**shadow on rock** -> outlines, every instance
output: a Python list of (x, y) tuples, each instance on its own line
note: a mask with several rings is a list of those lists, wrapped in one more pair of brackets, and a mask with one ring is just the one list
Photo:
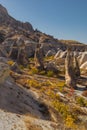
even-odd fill
[(46, 105), (37, 99), (34, 93), (30, 90), (28, 90), (24, 88), (23, 87), (16, 84), (14, 83), (16, 82), (12, 82), (11, 79), (7, 79), (4, 83), (0, 85), (0, 109), (3, 109), (5, 111), (18, 114), (29, 114), (35, 117), (40, 118), (45, 120), (49, 120), (51, 119), (49, 111)]

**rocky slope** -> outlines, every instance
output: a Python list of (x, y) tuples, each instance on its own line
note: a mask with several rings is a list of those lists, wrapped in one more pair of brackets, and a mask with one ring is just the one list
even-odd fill
[[(31, 24), (26, 22), (27, 23), (23, 23), (21, 22), (16, 20), (9, 15), (6, 9), (6, 8), (1, 5), (0, 6), (0, 39), (1, 43), (0, 45), (1, 51), (3, 48), (4, 55), (8, 57), (10, 57), (17, 60), (17, 57), (18, 53), (22, 48), (24, 45), (24, 48), (25, 54), (28, 58), (33, 56), (34, 54), (37, 43), (40, 43), (42, 46), (44, 55), (48, 55), (50, 50), (51, 54), (56, 54), (59, 49), (63, 50), (67, 50), (66, 49), (68, 45), (73, 45), (71, 46), (73, 50), (84, 51), (86, 49), (86, 45), (78, 43), (71, 41), (72, 42), (68, 41), (67, 40), (67, 44), (62, 40), (55, 39), (54, 37), (43, 33), (37, 30), (34, 30)], [(21, 44), (19, 43), (22, 42)], [(21, 51), (20, 54), (22, 53)], [(20, 47), (21, 49), (19, 49)], [(12, 48), (13, 47), (15, 48)], [(17, 54), (14, 54), (15, 53)]]
[[(54, 130), (54, 128), (50, 125), (52, 124), (56, 126), (57, 124), (50, 121), (50, 117), (51, 118), (47, 107), (46, 107), (44, 103), (42, 103), (33, 91), (28, 89), (28, 90), (22, 86), (15, 83), (13, 79), (10, 76), (10, 70), (9, 66), (5, 63), (0, 62), (0, 130), (26, 130), (30, 129), (33, 130), (35, 126), (37, 130), (41, 130), (46, 128), (48, 130), (50, 129)], [(47, 122), (47, 126), (46, 124)], [(45, 114), (46, 113), (48, 114)], [(46, 121), (47, 120), (49, 121)]]
[(20, 30), (24, 31), (22, 30), (30, 31), (34, 31), (32, 25), (29, 23), (28, 22), (24, 23), (21, 22), (16, 20), (9, 15), (6, 9), (7, 8), (4, 8), (0, 3), (0, 25), (5, 26), (7, 26), (9, 30), (9, 28), (16, 30), (14, 31), (18, 30), (22, 31)]
[[(54, 37), (43, 33), (37, 30), (34, 30), (30, 23), (23, 23), (14, 19), (10, 16), (5, 8), (0, 4), (0, 130), (82, 130), (82, 129), (86, 130), (87, 126), (87, 86), (87, 82), (86, 71), (87, 69), (86, 64), (87, 57), (86, 49), (86, 45), (79, 43), (75, 41), (67, 41), (55, 39)], [(83, 72), (85, 67), (85, 74), (81, 75), (81, 77), (77, 78), (75, 89), (67, 87), (65, 84), (65, 59), (67, 55), (67, 51), (66, 50), (69, 45), (72, 48), (73, 54), (77, 57), (79, 65)], [(37, 64), (41, 65), (41, 63), (44, 65), (43, 69), (39, 69), (41, 68)], [(40, 48), (37, 48), (37, 45), (41, 45)], [(70, 70), (68, 66), (67, 70)], [(73, 60), (71, 65), (72, 67)], [(71, 57), (69, 60), (71, 61)], [(68, 65), (70, 65), (69, 63), (68, 61)], [(75, 72), (72, 73), (75, 74)]]

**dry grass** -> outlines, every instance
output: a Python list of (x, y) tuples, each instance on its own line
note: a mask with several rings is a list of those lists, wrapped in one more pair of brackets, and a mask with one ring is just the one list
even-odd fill
[(43, 130), (41, 126), (37, 125), (36, 125), (33, 123), (31, 123), (28, 116), (27, 115), (24, 119), (24, 121), (26, 125), (27, 130)]
[(50, 61), (54, 60), (54, 56), (48, 56), (44, 58), (45, 63), (46, 61)]
[(11, 66), (14, 64), (14, 61), (10, 60), (6, 63)]

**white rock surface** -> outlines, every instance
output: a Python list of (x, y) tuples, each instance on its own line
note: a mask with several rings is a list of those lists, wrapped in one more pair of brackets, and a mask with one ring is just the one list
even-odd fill
[(81, 57), (80, 61), (80, 65), (81, 65), (85, 62), (87, 61), (87, 52), (84, 52)]
[(80, 68), (80, 69), (87, 70), (87, 61), (81, 65)]
[(27, 130), (24, 122), (21, 116), (19, 116), (19, 115), (8, 112), (4, 111), (0, 109), (0, 130)]

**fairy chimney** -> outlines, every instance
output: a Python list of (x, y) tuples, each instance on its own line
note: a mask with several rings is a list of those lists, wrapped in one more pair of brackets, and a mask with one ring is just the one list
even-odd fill
[(69, 48), (67, 51), (67, 55), (65, 61), (65, 82), (68, 87), (70, 87), (75, 88), (76, 86), (76, 82), (74, 69), (73, 64), (73, 54), (71, 50)]
[(36, 67), (41, 69), (42, 71), (44, 69), (44, 65), (43, 56), (43, 51), (41, 45), (42, 44), (37, 44), (37, 46), (35, 50), (35, 56), (34, 57), (35, 61), (35, 65)]

